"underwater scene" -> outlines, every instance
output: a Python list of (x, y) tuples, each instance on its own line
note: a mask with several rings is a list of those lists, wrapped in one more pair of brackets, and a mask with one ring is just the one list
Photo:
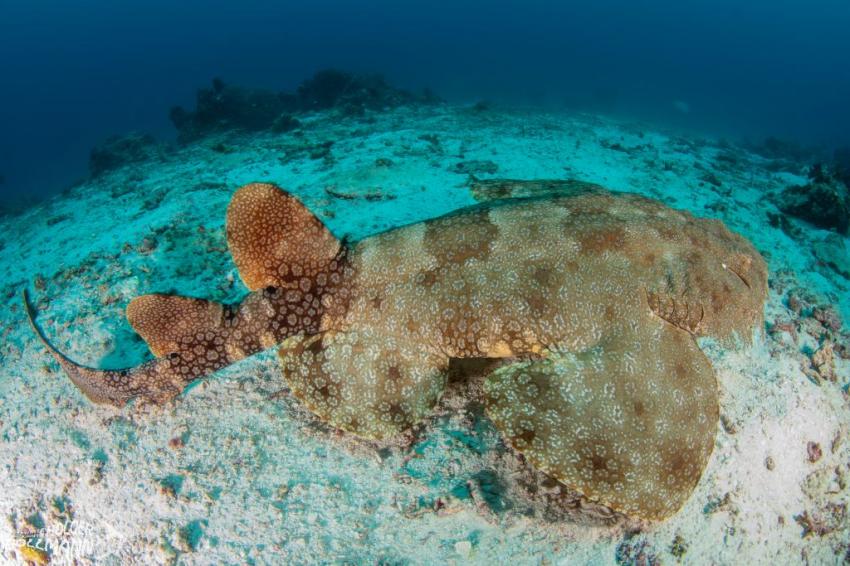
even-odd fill
[(73, 565), (759, 565), (850, 564), (850, 5), (845, 1), (572, 3), (460, 0), (456, 2), (125, 1), (5, 0), (0, 7), (0, 429), (0, 564)]

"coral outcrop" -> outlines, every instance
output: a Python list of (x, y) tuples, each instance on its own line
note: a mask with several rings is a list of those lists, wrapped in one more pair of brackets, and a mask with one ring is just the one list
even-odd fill
[(186, 142), (220, 131), (233, 130), (257, 131), (269, 128), (281, 116), (297, 110), (297, 102), (293, 97), (262, 89), (249, 89), (226, 84), (219, 79), (214, 79), (211, 87), (198, 89), (195, 110), (190, 112), (178, 106), (171, 109), (170, 116), (172, 122), (178, 131), (179, 141)]
[(809, 175), (811, 182), (805, 185), (799, 185), (791, 186), (783, 192), (778, 203), (779, 208), (785, 213), (802, 219), (822, 228), (833, 229), (842, 234), (847, 234), (850, 226), (850, 190), (836, 173), (827, 169), (825, 165), (817, 164), (811, 168)]
[(297, 89), (297, 97), (300, 110), (320, 110), (341, 106), (349, 112), (356, 112), (362, 110), (380, 110), (413, 103), (432, 103), (440, 100), (428, 90), (421, 93), (415, 93), (391, 87), (381, 75), (356, 75), (333, 69), (327, 69), (318, 72), (311, 78), (303, 82)]

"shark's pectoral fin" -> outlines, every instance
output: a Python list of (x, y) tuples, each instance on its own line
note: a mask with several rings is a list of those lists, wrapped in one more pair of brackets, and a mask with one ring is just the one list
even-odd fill
[(132, 327), (145, 341), (155, 356), (162, 357), (181, 350), (181, 339), (189, 337), (193, 338), (192, 342), (203, 342), (205, 333), (219, 330), (233, 314), (229, 308), (219, 303), (211, 301), (172, 295), (151, 294), (135, 298), (129, 304), (126, 312), (127, 318)]
[(333, 426), (365, 438), (385, 439), (405, 431), (431, 413), (446, 385), (448, 358), (428, 351), (423, 346), (392, 336), (370, 335), (367, 339), (357, 332), (327, 332), (319, 335), (292, 339), (284, 343), (279, 352), (286, 381), (295, 397), (299, 399), (316, 415)]
[(628, 515), (650, 519), (663, 519), (676, 512), (691, 494), (706, 465), (713, 448), (718, 416), (717, 388), (712, 367), (691, 336), (668, 323), (646, 315), (604, 335), (598, 344), (583, 351), (555, 353), (544, 359), (521, 362), (496, 369), (485, 381), (486, 410), (499, 432), (537, 468), (593, 500)]
[(255, 290), (270, 286), (277, 287), (297, 285), (305, 278), (310, 282), (319, 273), (327, 270), (340, 252), (341, 243), (312, 212), (293, 196), (270, 184), (255, 183), (241, 187), (233, 197), (227, 211), (226, 228), (229, 247), (242, 279), (249, 289)]

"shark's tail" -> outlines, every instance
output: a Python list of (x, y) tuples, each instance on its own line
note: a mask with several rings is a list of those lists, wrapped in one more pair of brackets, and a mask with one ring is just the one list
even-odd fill
[(120, 406), (125, 405), (127, 401), (136, 395), (132, 370), (102, 370), (85, 367), (74, 362), (52, 345), (36, 322), (34, 309), (25, 288), (22, 294), (23, 303), (31, 327), (40, 340), (75, 385), (94, 403), (109, 404)]

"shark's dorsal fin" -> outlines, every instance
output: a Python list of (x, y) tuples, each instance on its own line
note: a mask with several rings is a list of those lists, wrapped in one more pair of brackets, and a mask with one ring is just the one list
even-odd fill
[(340, 251), (341, 243), (312, 212), (293, 196), (270, 184), (253, 183), (242, 187), (234, 196), (228, 208), (226, 222), (228, 245), (243, 281), (249, 289), (256, 290), (265, 287), (282, 287), (296, 285), (303, 278), (311, 278), (328, 267)]
[(193, 336), (220, 328), (228, 314), (229, 310), (222, 304), (205, 300), (172, 295), (156, 294), (148, 294), (133, 299), (128, 306), (126, 312), (127, 318), (132, 327), (145, 341), (154, 355), (160, 357), (180, 351), (180, 339), (189, 336)]

